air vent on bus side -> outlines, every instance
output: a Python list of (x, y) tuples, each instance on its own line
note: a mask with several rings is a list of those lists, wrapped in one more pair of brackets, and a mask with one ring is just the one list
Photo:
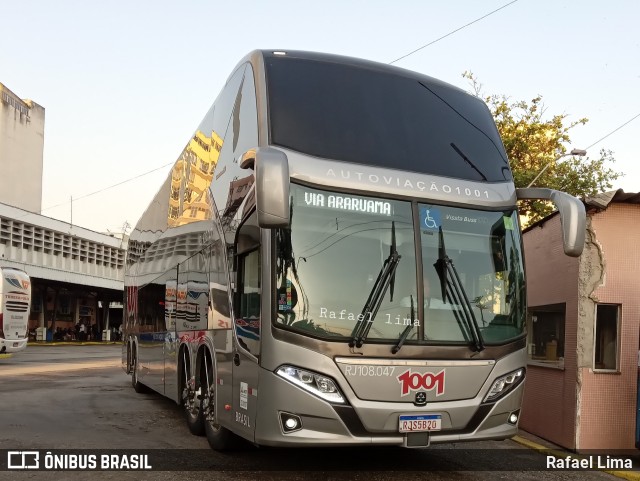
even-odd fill
[(16, 312), (27, 312), (29, 308), (29, 303), (27, 302), (11, 301), (7, 301), (6, 304), (6, 309), (7, 311)]

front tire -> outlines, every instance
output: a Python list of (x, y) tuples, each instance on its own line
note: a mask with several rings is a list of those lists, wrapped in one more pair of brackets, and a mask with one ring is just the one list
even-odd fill
[(225, 428), (206, 419), (204, 423), (205, 429), (205, 433), (208, 443), (213, 450), (220, 451), (225, 451), (233, 449), (236, 445), (235, 435)]
[(215, 384), (213, 384), (214, 375), (211, 361), (207, 353), (203, 363), (203, 382), (200, 387), (201, 393), (201, 411), (204, 417), (204, 429), (207, 440), (211, 448), (217, 451), (223, 451), (235, 448), (237, 439), (234, 434), (227, 429), (215, 423)]

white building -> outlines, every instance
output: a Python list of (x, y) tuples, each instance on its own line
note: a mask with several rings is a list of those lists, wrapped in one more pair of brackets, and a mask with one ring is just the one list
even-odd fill
[(21, 99), (0, 82), (0, 265), (19, 268), (27, 272), (32, 279), (32, 307), (30, 315), (30, 329), (46, 327), (52, 332), (76, 328), (76, 324), (82, 323), (89, 328), (95, 324), (95, 337), (99, 339), (102, 330), (121, 323), (126, 239), (95, 232), (41, 215), (45, 108), (32, 101)]
[(41, 213), (42, 195), (43, 159), (45, 108), (30, 100), (22, 100), (4, 85), (0, 82), (0, 165), (2, 172), (0, 179), (0, 202), (37, 213)]

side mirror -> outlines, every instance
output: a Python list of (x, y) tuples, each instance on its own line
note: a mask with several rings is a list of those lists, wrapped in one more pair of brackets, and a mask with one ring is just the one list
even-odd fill
[(240, 167), (244, 169), (253, 168), (255, 172), (255, 184), (257, 219), (259, 226), (265, 228), (277, 228), (288, 227), (290, 220), (289, 195), (290, 191), (289, 180), (289, 169), (287, 156), (283, 151), (269, 147), (248, 150), (241, 158)]
[(565, 254), (574, 257), (579, 257), (583, 250), (585, 241), (586, 223), (586, 213), (584, 205), (580, 200), (566, 193), (546, 188), (521, 188), (516, 190), (516, 195), (519, 200), (537, 199), (538, 200), (548, 200), (555, 204), (560, 215), (563, 235), (563, 245)]

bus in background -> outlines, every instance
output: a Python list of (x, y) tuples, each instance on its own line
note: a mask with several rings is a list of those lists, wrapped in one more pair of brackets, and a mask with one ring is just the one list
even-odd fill
[[(239, 437), (261, 446), (388, 445), (423, 448), (435, 443), (509, 438), (516, 434), (526, 371), (526, 290), (517, 199), (539, 198), (555, 203), (561, 215), (565, 254), (579, 256), (584, 245), (585, 211), (580, 200), (550, 189), (516, 189), (506, 154), (491, 113), (482, 100), (428, 76), (384, 64), (333, 55), (291, 51), (253, 51), (238, 64), (131, 234), (126, 263), (123, 365), (137, 391), (150, 388), (180, 403), (192, 433), (205, 434), (212, 449), (227, 449)], [(210, 311), (189, 321), (165, 322), (176, 312), (192, 315), (188, 302)]]
[(30, 278), (24, 271), (9, 267), (0, 267), (0, 354), (19, 352), (26, 348), (28, 339), (28, 326), (31, 298), (31, 285)]

